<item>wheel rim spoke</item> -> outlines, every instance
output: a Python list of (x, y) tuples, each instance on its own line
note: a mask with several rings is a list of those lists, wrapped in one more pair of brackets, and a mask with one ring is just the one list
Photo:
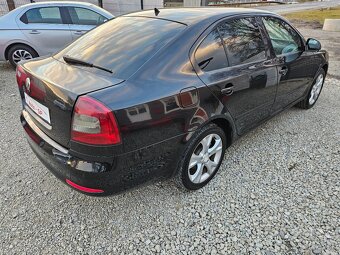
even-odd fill
[(207, 168), (209, 174), (212, 174), (214, 171), (217, 165), (218, 164), (213, 161), (209, 160), (205, 165)]
[(193, 154), (190, 160), (189, 165), (189, 169), (193, 168), (195, 166), (201, 161), (201, 157), (199, 155)]
[(211, 143), (214, 137), (214, 135), (209, 135), (207, 139), (207, 149), (208, 147), (207, 152), (209, 150)]
[(213, 147), (208, 149), (208, 153), (210, 157), (211, 156), (215, 154), (219, 151), (222, 150), (222, 143), (221, 139), (215, 139), (215, 143)]
[(203, 165), (204, 164), (201, 163), (197, 164), (197, 169), (193, 175), (191, 176), (191, 180), (195, 183), (199, 183), (201, 180), (203, 169)]
[(212, 139), (211, 135), (210, 135), (206, 137), (201, 141), (202, 147), (203, 145), (202, 153), (206, 153), (208, 151), (210, 143), (211, 143), (211, 139)]

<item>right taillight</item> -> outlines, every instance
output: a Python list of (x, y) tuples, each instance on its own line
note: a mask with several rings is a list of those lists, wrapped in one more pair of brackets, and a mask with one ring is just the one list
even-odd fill
[(75, 106), (73, 116), (71, 130), (71, 139), (78, 142), (87, 144), (96, 145), (110, 145), (117, 144), (121, 142), (118, 126), (116, 119), (114, 115), (110, 109), (100, 102), (88, 96), (82, 96), (78, 98)]

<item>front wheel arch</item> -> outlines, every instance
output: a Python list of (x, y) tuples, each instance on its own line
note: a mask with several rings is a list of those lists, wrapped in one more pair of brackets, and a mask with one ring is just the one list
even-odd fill
[[(311, 85), (309, 86), (308, 91), (304, 98), (299, 102), (295, 105), (299, 108), (304, 109), (309, 109), (313, 107), (318, 99), (321, 93), (326, 76), (326, 73), (324, 68), (320, 68), (318, 72), (317, 72), (313, 81)], [(321, 87), (321, 89), (318, 93), (316, 100), (312, 103), (314, 104), (310, 104), (309, 100), (310, 96), (310, 94), (316, 81), (316, 80), (321, 74), (323, 75), (323, 79)]]
[(326, 64), (322, 66), (322, 70), (323, 68), (325, 72), (325, 75), (327, 75), (328, 69), (328, 64)]

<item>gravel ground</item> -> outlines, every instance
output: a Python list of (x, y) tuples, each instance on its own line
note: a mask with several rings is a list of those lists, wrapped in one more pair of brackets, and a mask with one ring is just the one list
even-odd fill
[(243, 137), (228, 149), (220, 172), (208, 186), (196, 192), (180, 192), (170, 181), (146, 185), (116, 196), (102, 198), (88, 197), (70, 189), (55, 178), (34, 156), (26, 143), (19, 121), (20, 104), (15, 81), (15, 72), (6, 64), (0, 64), (0, 142), (0, 207), (0, 254), (66, 254), (204, 254), (301, 254), (305, 255), (320, 254), (340, 254), (340, 177), (340, 80), (327, 78), (324, 89), (316, 106), (309, 111), (293, 108), (279, 115)]

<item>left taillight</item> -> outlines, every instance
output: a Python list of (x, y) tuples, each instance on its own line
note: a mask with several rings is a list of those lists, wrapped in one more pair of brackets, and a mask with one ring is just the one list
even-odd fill
[(103, 104), (89, 96), (80, 96), (78, 99), (74, 108), (72, 121), (71, 132), (71, 140), (78, 142), (93, 145), (110, 145), (119, 144), (121, 141), (118, 124), (114, 115), (112, 111)]
[(20, 65), (17, 65), (16, 72), (16, 77), (17, 83), (20, 89), (21, 88), (25, 85), (26, 80), (28, 77), (27, 73), (26, 73)]

